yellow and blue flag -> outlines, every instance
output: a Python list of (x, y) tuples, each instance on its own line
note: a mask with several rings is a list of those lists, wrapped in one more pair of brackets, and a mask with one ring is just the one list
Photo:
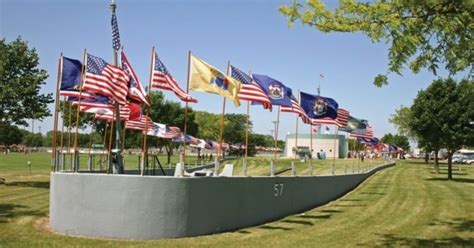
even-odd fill
[(234, 102), (235, 106), (240, 106), (240, 102), (237, 96), (240, 91), (241, 86), (240, 82), (233, 78), (229, 76), (227, 76), (216, 68), (210, 65), (204, 61), (194, 56), (191, 56), (191, 68), (190, 89), (192, 90), (204, 92), (217, 94), (226, 97), (230, 99)]

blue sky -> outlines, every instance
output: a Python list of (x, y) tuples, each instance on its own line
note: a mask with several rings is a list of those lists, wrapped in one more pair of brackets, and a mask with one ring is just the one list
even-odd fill
[[(390, 85), (378, 89), (371, 83), (376, 74), (387, 72), (387, 45), (383, 43), (373, 43), (360, 33), (322, 33), (310, 27), (297, 24), (289, 28), (285, 17), (278, 12), (278, 7), (283, 4), (289, 4), (293, 1), (232, 1), (228, 0), (168, 1), (145, 1), (117, 0), (117, 15), (122, 44), (143, 85), (148, 85), (151, 47), (155, 46), (162, 60), (184, 89), (186, 83), (188, 51), (224, 71), (228, 61), (245, 71), (250, 70), (258, 74), (266, 74), (284, 83), (295, 91), (299, 90), (315, 94), (319, 83), (321, 87), (321, 95), (334, 98), (340, 106), (349, 110), (354, 117), (368, 119), (374, 128), (376, 136), (380, 137), (389, 132), (395, 133), (396, 129), (387, 120), (400, 105), (410, 105), (419, 90), (424, 88), (437, 77), (425, 71), (415, 75), (407, 70), (403, 76), (389, 75)], [(90, 53), (112, 62), (111, 34), (109, 1), (103, 0), (55, 1), (25, 0), (0, 0), (0, 36), (8, 41), (20, 36), (39, 52), (40, 58), (40, 67), (46, 69), (50, 76), (41, 92), (54, 92), (56, 83), (57, 61), (61, 52), (68, 57), (80, 59), (84, 48)], [(269, 112), (258, 106), (251, 106), (251, 116), (256, 133), (270, 134), (277, 112)], [(195, 109), (221, 114), (222, 98), (216, 95), (196, 92), (190, 93), (199, 99), (199, 104), (191, 105)], [(281, 113), (279, 138), (295, 130), (295, 114)], [(245, 113), (245, 103), (238, 109), (228, 102), (226, 112), (233, 113)], [(40, 124), (43, 132), (52, 129), (52, 118), (47, 118)], [(166, 93), (167, 100), (179, 101), (173, 94)], [(337, 6), (337, 1), (326, 1), (329, 7)], [(300, 127), (300, 132), (309, 132), (309, 127)], [(325, 75), (320, 81), (319, 74)], [(441, 76), (447, 75), (442, 71)]]

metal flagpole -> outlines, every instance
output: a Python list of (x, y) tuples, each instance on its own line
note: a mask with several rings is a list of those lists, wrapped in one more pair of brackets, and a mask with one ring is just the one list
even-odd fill
[(310, 149), (309, 166), (310, 173), (308, 174), (312, 175), (313, 168), (312, 164), (313, 154), (313, 125), (311, 121), (310, 122)]
[[(298, 145), (297, 147), (298, 143), (298, 124), (299, 120), (298, 122), (299, 115), (296, 116), (295, 134), (295, 147), (294, 145), (295, 150), (295, 154), (294, 158), (295, 160), (297, 159)], [(298, 104), (300, 101), (300, 90), (298, 90)]]
[(94, 117), (93, 122), (90, 133), (89, 148), (88, 154), (89, 162), (88, 161), (89, 165), (89, 171), (92, 171), (92, 164), (91, 151), (93, 139), (93, 135), (95, 126), (95, 121), (96, 121)]
[[(248, 153), (248, 147), (249, 133), (249, 129), (250, 111), (250, 101), (247, 101), (247, 110), (246, 121), (245, 138), (245, 159), (244, 163), (246, 164), (247, 163)], [(244, 175), (246, 175), (246, 167), (244, 170)], [(252, 75), (250, 70), (249, 69), (249, 73), (250, 77)]]
[(127, 129), (126, 126), (126, 122), (124, 125), (122, 139), (122, 151), (124, 151), (125, 147), (125, 143), (126, 129)]
[[(108, 143), (106, 143), (107, 137), (107, 133), (109, 125), (108, 121), (106, 121), (105, 124), (106, 124), (105, 127), (103, 141), (102, 151), (101, 158), (102, 161), (104, 153), (106, 147), (104, 146)], [(102, 172), (102, 162), (100, 162), (100, 169)], [(107, 151), (107, 156), (106, 156), (108, 160), (108, 153)]]
[(219, 160), (219, 157), (223, 157), (223, 135), (224, 127), (225, 111), (226, 101), (226, 97), (224, 97), (223, 100), (223, 105), (221, 119), (220, 137), (220, 143), (217, 156)]
[[(115, 127), (116, 133), (115, 148), (112, 155), (114, 156), (111, 163), (113, 171), (113, 174), (123, 174), (123, 159), (121, 153), (121, 142), (120, 138), (121, 130), (121, 122), (119, 108), (119, 104), (116, 100), (114, 104), (115, 110), (115, 123), (116, 129)], [(113, 48), (113, 53), (114, 65), (118, 67), (118, 51)], [(115, 15), (116, 7), (115, 1), (113, 0), (111, 1), (110, 7), (112, 15), (113, 16)]]
[(274, 158), (276, 164), (277, 156), (278, 139), (279, 122), (280, 116), (280, 104), (278, 107), (277, 115), (275, 135), (275, 143)]
[(58, 65), (57, 85), (56, 90), (55, 102), (54, 121), (53, 129), (52, 146), (52, 167), (51, 169), (53, 172), (57, 170), (57, 140), (56, 136), (57, 138), (58, 119), (59, 99), (59, 94), (60, 84), (62, 77), (62, 67), (63, 53), (61, 53)]
[[(147, 110), (145, 120), (145, 130), (144, 130), (142, 135), (143, 139), (142, 150), (142, 156), (140, 166), (141, 175), (143, 176), (144, 174), (145, 164), (148, 164), (147, 140), (148, 123), (150, 108), (150, 106), (147, 106)], [(154, 46), (152, 47), (151, 58), (150, 70), (149, 79), (149, 83), (147, 91), (148, 95), (150, 94), (150, 91), (152, 83), (152, 77), (154, 61), (155, 48)]]
[[(183, 160), (183, 163), (181, 167), (180, 176), (184, 176), (186, 156), (186, 141), (187, 133), (188, 105), (188, 101), (185, 102), (184, 117), (184, 131), (183, 150), (182, 156)], [(187, 77), (186, 94), (189, 94), (189, 87), (191, 76), (191, 56), (192, 54), (190, 49), (188, 52), (188, 62)]]
[(335, 169), (336, 153), (336, 141), (338, 130), (338, 126), (335, 126), (334, 140), (333, 155), (333, 161), (331, 171), (332, 171), (332, 175), (336, 174), (335, 173)]
[[(223, 135), (224, 129), (225, 113), (226, 101), (226, 97), (224, 97), (223, 100), (223, 106), (221, 118), (221, 122), (220, 137), (220, 145), (218, 151), (218, 156), (223, 158), (224, 153), (223, 144)], [(230, 72), (230, 61), (228, 61), (226, 75), (229, 76)]]
[(83, 62), (81, 70), (81, 78), (79, 88), (79, 95), (77, 108), (76, 117), (76, 124), (74, 142), (74, 154), (73, 171), (76, 172), (79, 170), (79, 155), (77, 147), (78, 139), (78, 128), (80, 124), (79, 121), (80, 110), (82, 94), (82, 88), (83, 82), (85, 79), (85, 68), (87, 64), (86, 53), (87, 55), (86, 49), (84, 49), (82, 62)]
[[(72, 104), (71, 102), (67, 102), (69, 103), (69, 110), (68, 127), (68, 144), (67, 148), (66, 155), (70, 155), (71, 142), (71, 138), (72, 120)], [(73, 165), (71, 164), (70, 164), (71, 166)]]
[(107, 169), (107, 173), (110, 174), (110, 170), (113, 165), (112, 164), (112, 159), (113, 161), (112, 154), (112, 143), (114, 127), (115, 111), (113, 114), (113, 117), (111, 121), (110, 127), (110, 131), (108, 147), (108, 165), (109, 165)]
[(61, 118), (62, 126), (61, 130), (60, 145), (60, 151), (61, 157), (60, 155), (61, 161), (62, 166), (63, 168), (61, 169), (64, 169), (64, 160), (65, 162), (63, 151), (63, 146), (64, 140), (63, 142), (64, 136), (64, 115), (65, 109), (67, 104), (66, 97), (63, 97), (63, 102), (61, 110)]

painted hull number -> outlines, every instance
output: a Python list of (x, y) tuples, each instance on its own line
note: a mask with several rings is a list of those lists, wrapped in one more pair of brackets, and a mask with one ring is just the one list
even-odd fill
[(278, 197), (282, 196), (284, 187), (284, 184), (282, 183), (275, 183), (274, 185), (273, 192), (275, 197)]

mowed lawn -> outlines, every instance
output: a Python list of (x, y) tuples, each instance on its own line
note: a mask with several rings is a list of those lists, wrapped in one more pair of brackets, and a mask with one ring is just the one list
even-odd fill
[[(397, 161), (397, 166), (378, 172), (352, 192), (337, 200), (301, 214), (292, 215), (277, 221), (258, 226), (220, 234), (189, 238), (152, 241), (124, 241), (91, 239), (65, 236), (37, 229), (38, 221), (48, 215), (49, 195), (49, 154), (15, 154), (0, 155), (0, 177), (6, 178), (6, 185), (0, 185), (0, 247), (66, 247), (105, 246), (194, 247), (198, 246), (233, 247), (305, 247), (404, 246), (474, 246), (474, 167), (464, 166), (460, 172), (456, 165), (453, 182), (446, 180), (446, 166), (442, 166), (440, 174), (436, 174), (431, 165), (426, 165), (418, 161)], [(336, 173), (343, 173), (344, 168), (355, 163), (348, 161), (342, 162), (338, 161), (339, 168)], [(327, 174), (330, 165), (326, 162), (320, 165), (320, 174)], [(265, 162), (264, 158), (258, 158), (250, 165), (257, 168), (260, 161)], [(32, 161), (32, 173), (30, 176), (26, 161)], [(297, 167), (302, 173), (306, 165), (301, 164)], [(264, 165), (267, 169), (261, 169), (263, 174), (268, 172), (268, 165)]]

